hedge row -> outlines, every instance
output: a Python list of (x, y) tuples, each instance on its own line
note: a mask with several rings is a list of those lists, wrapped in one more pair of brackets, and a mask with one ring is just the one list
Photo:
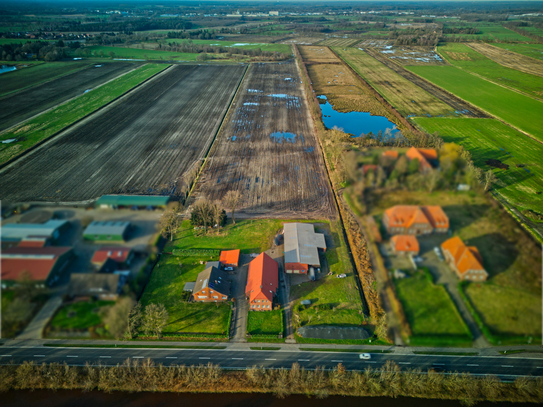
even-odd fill
[(194, 256), (198, 255), (215, 256), (219, 256), (221, 251), (220, 250), (210, 249), (200, 249), (194, 248), (192, 249), (174, 249), (172, 252), (173, 255), (178, 256)]

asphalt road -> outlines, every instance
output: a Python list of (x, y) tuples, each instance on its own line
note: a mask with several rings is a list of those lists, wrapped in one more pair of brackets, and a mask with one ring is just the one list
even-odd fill
[(0, 364), (20, 364), (24, 361), (34, 361), (38, 363), (66, 363), (70, 365), (84, 365), (88, 362), (93, 364), (112, 365), (123, 364), (127, 359), (140, 360), (151, 358), (156, 364), (171, 365), (179, 364), (194, 365), (211, 363), (219, 365), (224, 368), (242, 369), (256, 365), (268, 368), (289, 368), (296, 362), (306, 369), (313, 369), (319, 366), (329, 370), (341, 363), (349, 370), (363, 370), (368, 367), (381, 368), (389, 359), (404, 369), (420, 368), (423, 372), (433, 367), (439, 367), (448, 372), (468, 372), (475, 375), (491, 374), (506, 379), (513, 379), (518, 376), (543, 376), (543, 359), (533, 359), (518, 357), (421, 355), (387, 354), (372, 353), (371, 360), (361, 360), (358, 353), (343, 352), (278, 351), (199, 349), (160, 349), (122, 348), (72, 348), (50, 347), (9, 347), (1, 346), (0, 351)]

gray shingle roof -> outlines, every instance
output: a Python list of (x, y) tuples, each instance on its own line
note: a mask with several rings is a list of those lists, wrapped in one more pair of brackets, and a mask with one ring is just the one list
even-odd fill
[(306, 264), (314, 266), (320, 266), (318, 248), (326, 249), (326, 245), (324, 235), (319, 233), (314, 233), (314, 225), (306, 223), (286, 223), (284, 226), (284, 241), (285, 263), (297, 263)]
[(198, 292), (207, 287), (224, 295), (230, 295), (230, 284), (227, 273), (224, 272), (214, 267), (209, 267), (211, 268), (207, 268), (198, 275), (197, 280), (194, 287), (193, 292), (194, 293)]

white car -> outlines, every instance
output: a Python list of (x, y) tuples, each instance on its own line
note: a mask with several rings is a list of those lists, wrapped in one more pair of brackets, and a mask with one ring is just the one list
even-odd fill
[(362, 359), (367, 360), (371, 359), (371, 354), (369, 353), (361, 353), (360, 355), (359, 353), (359, 358)]
[(343, 274), (336, 275), (337, 278), (346, 278), (347, 276), (347, 275), (343, 273)]
[(232, 267), (225, 267), (224, 270), (227, 271), (232, 271), (235, 269)]

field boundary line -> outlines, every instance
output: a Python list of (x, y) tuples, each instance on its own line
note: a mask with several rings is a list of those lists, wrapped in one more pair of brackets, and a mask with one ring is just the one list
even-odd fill
[[(0, 165), (0, 174), (13, 165), (17, 163), (18, 160), (26, 156), (35, 152), (46, 144), (52, 141), (57, 137), (63, 137), (67, 132), (72, 130), (96, 114), (100, 114), (105, 109), (115, 104), (126, 97), (134, 91), (161, 75), (170, 70), (173, 65), (171, 65), (156, 73), (138, 84), (121, 95), (115, 98), (109, 102), (56, 132), (47, 138), (40, 141), (27, 149), (20, 154), (1, 164)], [(146, 66), (145, 64), (140, 67)]]
[(229, 102), (228, 107), (225, 112), (218, 127), (216, 132), (210, 145), (202, 158), (203, 162), (194, 181), (193, 182), (190, 190), (185, 199), (185, 204), (189, 201), (203, 171), (210, 157), (211, 152), (216, 143), (224, 124), (229, 116), (232, 106), (238, 95), (240, 89), (249, 70), (251, 63), (246, 65), (245, 70), (238, 84), (234, 93)]
[[(86, 94), (84, 92), (83, 94), (77, 95), (67, 100), (49, 108), (33, 116), (23, 120), (0, 132), (0, 136), (7, 132), (8, 132), (30, 120), (39, 117), (39, 116), (59, 107), (63, 106), (63, 105), (72, 101)], [(145, 65), (145, 64), (138, 66), (115, 77), (91, 89), (91, 90), (95, 90), (127, 74), (132, 72)]]

